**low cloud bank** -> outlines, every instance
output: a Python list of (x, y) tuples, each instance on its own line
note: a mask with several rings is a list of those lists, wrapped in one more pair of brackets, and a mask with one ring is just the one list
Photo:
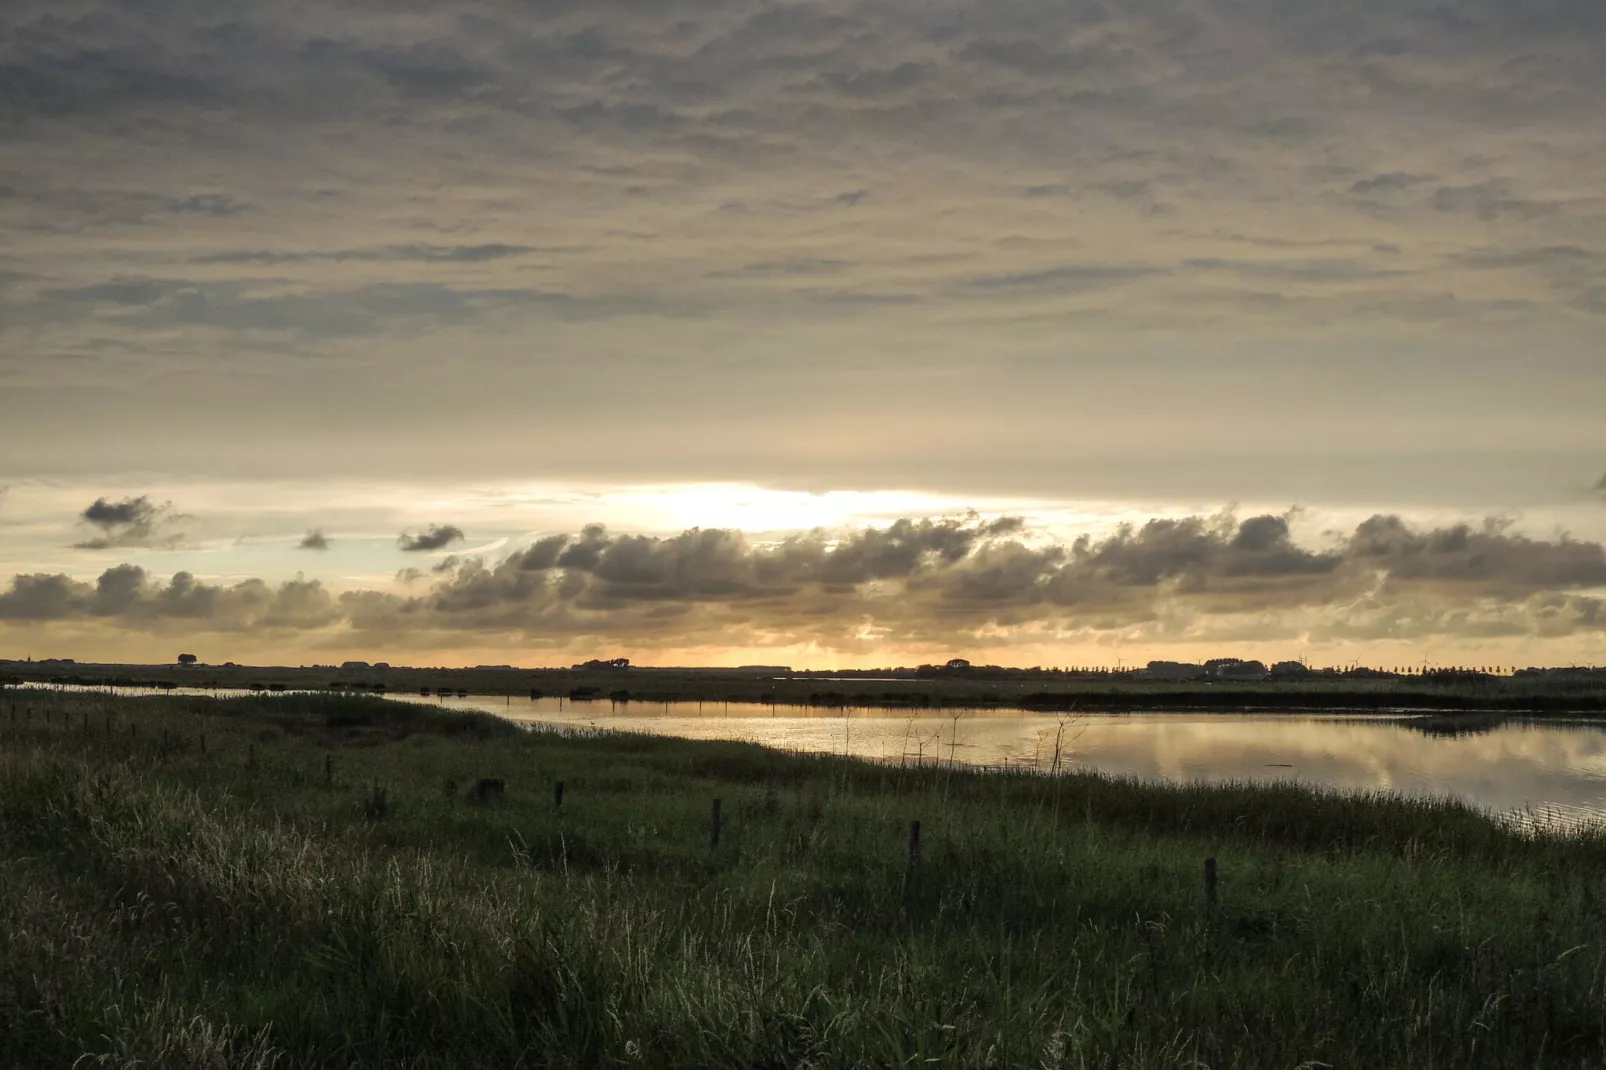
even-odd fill
[[(822, 649), (858, 652), (933, 644), (1006, 645), (1021, 636), (1036, 642), (1120, 632), (1164, 640), (1335, 640), (1523, 636), (1549, 638), (1606, 632), (1606, 551), (1600, 543), (1519, 535), (1499, 520), (1420, 529), (1394, 516), (1374, 516), (1317, 548), (1296, 543), (1285, 516), (1222, 515), (1153, 520), (1066, 543), (1039, 538), (1018, 519), (925, 518), (842, 532), (817, 530), (762, 544), (728, 529), (690, 529), (670, 538), (612, 533), (600, 525), (542, 538), (497, 561), (455, 557), (431, 575), (408, 569), (409, 586), (433, 581), (419, 594), (380, 590), (328, 591), (317, 579), (212, 585), (182, 571), (163, 584), (135, 565), (118, 565), (91, 583), (58, 574), (17, 575), (0, 598), (0, 622), (90, 621), (140, 631), (286, 634), (332, 631), (373, 644), (510, 642), (533, 648), (568, 646), (579, 640), (630, 644), (632, 649), (816, 645)], [(456, 528), (438, 527), (409, 539), (437, 549), (462, 536)], [(137, 501), (105, 505), (124, 528), (146, 514)]]

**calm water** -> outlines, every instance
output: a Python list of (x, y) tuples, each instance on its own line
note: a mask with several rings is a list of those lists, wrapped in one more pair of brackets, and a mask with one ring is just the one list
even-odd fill
[(1057, 716), (983, 711), (954, 717), (951, 712), (809, 711), (736, 703), (625, 704), (514, 697), (431, 698), (397, 695), (391, 697), (498, 713), (517, 721), (626, 730), (698, 739), (734, 739), (799, 750), (850, 754), (879, 760), (1050, 768), (1059, 731), (1062, 767), (1176, 782), (1290, 780), (1344, 790), (1384, 790), (1415, 796), (1451, 796), (1502, 815), (1532, 811), (1550, 822), (1606, 821), (1606, 722), (1486, 720), (1486, 732), (1452, 737), (1432, 733), (1434, 718), (1211, 714), (1083, 714), (1063, 725)]

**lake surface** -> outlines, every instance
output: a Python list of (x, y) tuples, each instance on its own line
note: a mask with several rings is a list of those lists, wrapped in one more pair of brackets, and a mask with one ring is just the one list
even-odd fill
[(1443, 717), (1417, 716), (1190, 713), (1091, 713), (1064, 720), (1058, 715), (981, 711), (954, 716), (952, 711), (799, 710), (740, 703), (658, 704), (479, 698), (438, 700), (449, 706), (486, 709), (520, 721), (617, 729), (698, 739), (734, 739), (799, 750), (845, 754), (892, 762), (965, 764), (1052, 769), (1056, 734), (1060, 735), (1061, 767), (1179, 783), (1288, 780), (1342, 790), (1394, 792), (1417, 797), (1453, 797), (1497, 813), (1563, 824), (1606, 821), (1606, 723), (1473, 717), (1484, 731), (1454, 736), (1442, 734)]
[(1349, 791), (1388, 791), (1418, 797), (1453, 797), (1493, 812), (1561, 824), (1606, 821), (1606, 723), (1473, 716), (1481, 732), (1452, 736), (1439, 733), (1443, 717), (1417, 716), (1191, 713), (1083, 713), (1075, 717), (1009, 712), (814, 710), (721, 702), (657, 704), (483, 696), (449, 698), (391, 695), (395, 699), (490, 711), (520, 722), (615, 729), (697, 739), (745, 740), (787, 749), (853, 755), (883, 761), (1021, 767), (1052, 771), (1056, 734), (1060, 735), (1061, 768), (1176, 782), (1291, 781)]

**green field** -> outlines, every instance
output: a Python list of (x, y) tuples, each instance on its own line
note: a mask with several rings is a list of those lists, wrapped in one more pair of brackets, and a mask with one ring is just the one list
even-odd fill
[[(0, 710), (0, 1065), (20, 1067), (908, 1067), (1598, 1067), (1606, 1057), (1606, 836), (1524, 836), (1462, 806), (1327, 795), (1290, 787), (1165, 788), (1084, 775), (1053, 777), (891, 767), (728, 744), (618, 734), (526, 732), (496, 718), (340, 695), (136, 699), (7, 691)], [(1219, 864), (1215, 903), (1206, 896), (1205, 858)], [(483, 778), (503, 780), (503, 797), (475, 798)], [(920, 857), (910, 858), (910, 820), (921, 821)], [(711, 843), (714, 798), (723, 816), (718, 845)]]

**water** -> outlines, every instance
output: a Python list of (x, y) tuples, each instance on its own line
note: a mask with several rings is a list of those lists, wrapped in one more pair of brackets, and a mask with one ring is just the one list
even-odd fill
[(1342, 790), (1387, 791), (1418, 797), (1452, 797), (1501, 815), (1535, 815), (1546, 823), (1606, 822), (1606, 722), (1477, 718), (1479, 732), (1449, 737), (1438, 730), (1446, 721), (1435, 717), (1194, 713), (1080, 714), (1075, 717), (1006, 712), (884, 711), (799, 710), (738, 703), (619, 704), (519, 697), (447, 698), (391, 695), (398, 699), (494, 712), (520, 722), (607, 728), (697, 739), (745, 740), (788, 749), (843, 754), (909, 764), (955, 763), (1052, 771), (1057, 734), (1061, 768), (1175, 782), (1290, 781)]
[(695, 703), (661, 704), (562, 701), (513, 697), (499, 701), (482, 698), (438, 700), (451, 707), (487, 709), (519, 721), (619, 729), (698, 739), (735, 739), (800, 750), (843, 754), (909, 764), (957, 763), (1052, 770), (1056, 735), (1060, 736), (1061, 768), (1183, 783), (1286, 780), (1342, 790), (1387, 791), (1418, 797), (1452, 797), (1499, 814), (1534, 814), (1547, 823), (1606, 822), (1606, 723), (1479, 718), (1484, 731), (1454, 737), (1435, 732), (1443, 718), (1364, 715), (1253, 715), (1208, 713), (1083, 714), (1071, 720), (1031, 713), (915, 711), (799, 711), (754, 704)]

